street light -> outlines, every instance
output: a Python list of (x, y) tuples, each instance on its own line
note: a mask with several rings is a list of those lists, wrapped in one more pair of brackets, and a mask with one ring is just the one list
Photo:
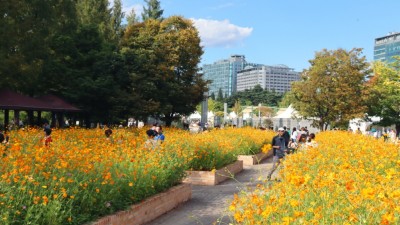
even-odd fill
[(203, 98), (201, 110), (201, 127), (204, 131), (205, 125), (207, 123), (208, 119), (208, 93), (206, 92), (203, 93)]
[(259, 116), (259, 127), (261, 127), (261, 103), (258, 104)]

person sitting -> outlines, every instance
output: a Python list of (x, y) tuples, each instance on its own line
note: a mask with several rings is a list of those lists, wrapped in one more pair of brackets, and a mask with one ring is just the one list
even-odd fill
[(110, 141), (111, 143), (112, 141), (112, 137), (111, 136), (113, 132), (111, 132), (113, 131), (109, 128), (105, 130), (105, 133), (106, 139)]
[(297, 149), (300, 150), (306, 149), (307, 135), (305, 134), (301, 134), (299, 139), (297, 143), (298, 143), (298, 145)]
[(154, 149), (157, 145), (157, 141), (153, 139), (159, 134), (154, 130), (150, 129), (146, 131), (146, 135), (147, 133), (148, 138), (145, 143), (144, 146), (149, 149)]
[(0, 146), (1, 144), (6, 145), (8, 145), (9, 140), (9, 136), (7, 134), (5, 130), (4, 134), (1, 130), (0, 133)]
[(318, 145), (316, 141), (315, 140), (315, 135), (316, 134), (312, 133), (308, 136), (308, 139), (306, 143), (306, 146), (309, 147), (317, 147)]

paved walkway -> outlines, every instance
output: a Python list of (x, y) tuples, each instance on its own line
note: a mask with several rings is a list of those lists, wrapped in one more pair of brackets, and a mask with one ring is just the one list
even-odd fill
[(192, 198), (187, 202), (147, 224), (148, 225), (185, 225), (200, 224), (204, 225), (217, 224), (229, 224), (231, 221), (229, 217), (228, 207), (233, 199), (234, 193), (237, 193), (242, 190), (245, 190), (249, 187), (254, 187), (258, 184), (263, 182), (258, 180), (260, 179), (265, 180), (268, 172), (272, 167), (272, 156), (257, 165), (245, 167), (243, 171), (236, 175), (234, 179), (229, 179), (215, 186), (204, 186), (192, 185)]

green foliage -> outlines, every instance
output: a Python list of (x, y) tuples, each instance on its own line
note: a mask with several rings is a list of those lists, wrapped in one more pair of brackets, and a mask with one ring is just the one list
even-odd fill
[(178, 114), (185, 115), (194, 111), (198, 103), (202, 101), (204, 92), (206, 91), (207, 82), (203, 80), (202, 75), (198, 73), (197, 65), (203, 52), (200, 46), (200, 39), (197, 31), (194, 27), (191, 21), (178, 16), (173, 16), (162, 21), (150, 19), (127, 27), (122, 43), (121, 52), (125, 59), (128, 70), (133, 80), (132, 84), (136, 101), (136, 111), (133, 113), (139, 117), (151, 114), (158, 115), (163, 115), (168, 127)]
[(122, 12), (122, 5), (121, 0), (114, 0), (114, 2), (111, 13), (110, 24), (111, 28), (110, 39), (115, 41), (118, 42), (123, 33), (122, 22), (122, 21), (125, 16), (125, 14), (126, 13)]
[(214, 93), (212, 93), (210, 97), (212, 100), (216, 100), (216, 97)]
[(160, 2), (159, 0), (144, 0), (147, 5), (147, 9), (146, 7), (143, 7), (142, 20), (145, 21), (149, 19), (162, 20), (164, 20), (163, 19), (162, 15), (164, 10), (161, 9)]
[(128, 23), (128, 26), (133, 25), (133, 24), (138, 23), (140, 22), (138, 17), (136, 13), (134, 8), (132, 8), (130, 12), (128, 14), (126, 18)]
[(75, 4), (71, 1), (5, 1), (0, 4), (0, 13), (2, 16), (0, 38), (0, 76), (1, 77), (0, 86), (10, 88), (32, 96), (43, 93), (45, 88), (41, 82), (47, 77), (42, 77), (43, 71), (47, 62), (51, 59), (52, 52), (57, 50), (52, 47), (52, 42), (63, 34), (69, 35), (76, 26), (75, 9)]
[(218, 96), (217, 99), (218, 101), (222, 101), (224, 99), (223, 94), (223, 92), (221, 88), (220, 88), (218, 92)]
[(294, 91), (290, 91), (286, 92), (283, 96), (281, 100), (278, 104), (280, 108), (286, 108), (290, 106), (288, 105), (291, 105), (295, 100), (295, 96), (293, 92)]
[(295, 99), (293, 106), (301, 115), (314, 121), (313, 125), (318, 126), (321, 130), (325, 130), (328, 125), (340, 124), (356, 117), (362, 117), (366, 109), (365, 103), (361, 96), (363, 96), (364, 84), (364, 79), (369, 73), (369, 65), (366, 61), (365, 57), (361, 56), (362, 52), (361, 49), (353, 49), (349, 51), (341, 49), (330, 51), (325, 49), (320, 52), (317, 52), (314, 59), (310, 61), (311, 67), (303, 71), (301, 80), (292, 84), (292, 91)]
[(207, 84), (197, 72), (197, 66), (203, 52), (200, 46), (200, 38), (191, 21), (180, 17), (170, 17), (162, 21), (159, 1), (147, 1), (148, 7), (144, 12), (149, 16), (144, 23), (138, 23), (135, 15), (130, 19), (135, 19), (127, 28), (120, 26), (123, 16), (121, 0), (115, 0), (110, 9), (108, 0), (48, 1), (6, 1), (0, 5), (0, 13), (3, 17), (0, 29), (0, 88), (8, 88), (30, 96), (37, 96), (51, 93), (61, 97), (84, 110), (77, 119), (84, 119), (88, 125), (92, 122), (112, 123), (131, 116), (144, 120), (150, 115), (163, 117), (169, 124), (178, 114), (190, 114), (202, 99)]
[(257, 105), (260, 103), (271, 106), (277, 106), (279, 101), (282, 97), (279, 93), (273, 92), (271, 92), (267, 90), (263, 90), (261, 86), (260, 85), (256, 85), (253, 89), (247, 89), (244, 91), (234, 93), (234, 94), (226, 99), (224, 101), (228, 103), (228, 107), (232, 107), (238, 99), (242, 105)]
[(380, 124), (384, 126), (396, 125), (396, 130), (399, 131), (400, 129), (400, 73), (400, 57), (396, 57), (394, 62), (388, 65), (381, 62), (375, 62), (373, 66), (373, 73), (374, 75), (367, 85), (368, 91), (368, 115), (373, 116), (378, 116), (382, 118)]

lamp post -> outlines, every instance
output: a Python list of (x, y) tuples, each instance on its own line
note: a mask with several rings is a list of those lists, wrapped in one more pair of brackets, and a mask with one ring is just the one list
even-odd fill
[(261, 107), (261, 103), (258, 104), (259, 116), (259, 127), (261, 127), (261, 109), (260, 111)]
[(201, 110), (201, 127), (204, 131), (205, 125), (207, 123), (208, 117), (208, 93), (206, 92), (203, 93), (203, 98)]
[(252, 103), (251, 110), (251, 118), (250, 116), (251, 122), (251, 127), (254, 127), (253, 118), (253, 105)]

